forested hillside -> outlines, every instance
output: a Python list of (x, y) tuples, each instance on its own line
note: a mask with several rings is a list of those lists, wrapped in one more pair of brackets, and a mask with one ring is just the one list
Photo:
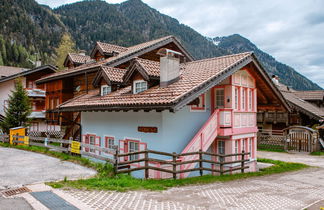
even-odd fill
[[(67, 51), (85, 50), (89, 53), (95, 42), (100, 41), (125, 46), (129, 46), (168, 35), (173, 35), (179, 38), (188, 51), (197, 59), (212, 57), (246, 51), (254, 51), (268, 72), (278, 74), (284, 83), (296, 89), (320, 89), (320, 87), (298, 73), (290, 67), (277, 61), (269, 55), (261, 51), (250, 41), (238, 35), (211, 39), (203, 36), (188, 26), (181, 24), (175, 19), (161, 13), (145, 4), (140, 0), (129, 0), (120, 4), (110, 4), (104, 1), (96, 0), (79, 2), (62, 6), (53, 10), (46, 6), (40, 5), (33, 0), (10, 0), (0, 0), (0, 19), (6, 21), (0, 21), (0, 65), (7, 65), (27, 67), (31, 66), (30, 60), (42, 59), (43, 63), (49, 63), (61, 66)], [(216, 40), (219, 44), (215, 45)]]

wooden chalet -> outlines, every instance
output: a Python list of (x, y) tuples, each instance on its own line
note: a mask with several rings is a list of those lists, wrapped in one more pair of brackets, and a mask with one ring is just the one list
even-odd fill
[(77, 67), (83, 64), (85, 64), (93, 61), (90, 56), (85, 55), (85, 53), (81, 52), (83, 53), (68, 53), (68, 54), (63, 64), (63, 66), (69, 68), (69, 69)]

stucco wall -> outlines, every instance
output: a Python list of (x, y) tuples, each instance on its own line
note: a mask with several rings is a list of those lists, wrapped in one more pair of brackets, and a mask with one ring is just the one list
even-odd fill
[[(9, 95), (11, 95), (11, 91), (14, 90), (14, 80), (10, 80), (5, 82), (0, 83), (0, 114), (3, 115), (4, 115), (4, 101), (9, 99)], [(26, 80), (23, 76), (22, 81), (24, 88), (25, 86)]]
[[(180, 153), (210, 116), (210, 93), (207, 91), (206, 104), (206, 111), (191, 112), (189, 106), (186, 106), (176, 113), (172, 113), (168, 111), (158, 112), (153, 111), (149, 112), (131, 112), (133, 111), (125, 112), (82, 112), (81, 118), (82, 130), (82, 134), (94, 134), (101, 137), (102, 146), (104, 140), (104, 136), (111, 136), (115, 138), (115, 142), (128, 138), (129, 139), (139, 140), (147, 143), (147, 147), (150, 149), (168, 152), (175, 152)], [(158, 127), (158, 133), (143, 133), (137, 131), (138, 126), (143, 126)]]

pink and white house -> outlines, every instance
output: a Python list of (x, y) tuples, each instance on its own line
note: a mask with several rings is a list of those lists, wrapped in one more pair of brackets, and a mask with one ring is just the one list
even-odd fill
[[(81, 112), (82, 142), (109, 148), (117, 144), (121, 153), (143, 150), (147, 148), (160, 151), (182, 153), (199, 150), (208, 151), (224, 154), (238, 153), (242, 151), (250, 152), (249, 171), (256, 171), (256, 157), (257, 132), (256, 115), (259, 110), (289, 110), (288, 106), (280, 92), (251, 52), (199, 60), (195, 60), (181, 47), (169, 49), (175, 45), (180, 45), (175, 37), (168, 37), (172, 40), (165, 46), (158, 45), (150, 50), (120, 62), (120, 57), (116, 65), (112, 62), (102, 65), (92, 83), (95, 89), (68, 101), (58, 106), (58, 112)], [(161, 178), (169, 175), (157, 172), (150, 172), (150, 178)], [(227, 157), (226, 160), (234, 160), (240, 157)], [(186, 168), (195, 167), (194, 164), (187, 164)], [(234, 163), (225, 167), (235, 167)], [(186, 161), (185, 157), (178, 161)], [(161, 167), (166, 166), (155, 164)]]

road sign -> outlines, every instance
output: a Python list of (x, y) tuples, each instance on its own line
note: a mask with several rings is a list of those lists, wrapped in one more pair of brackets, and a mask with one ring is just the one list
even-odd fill
[(72, 141), (71, 144), (71, 153), (81, 154), (80, 153), (80, 142), (74, 141)]

